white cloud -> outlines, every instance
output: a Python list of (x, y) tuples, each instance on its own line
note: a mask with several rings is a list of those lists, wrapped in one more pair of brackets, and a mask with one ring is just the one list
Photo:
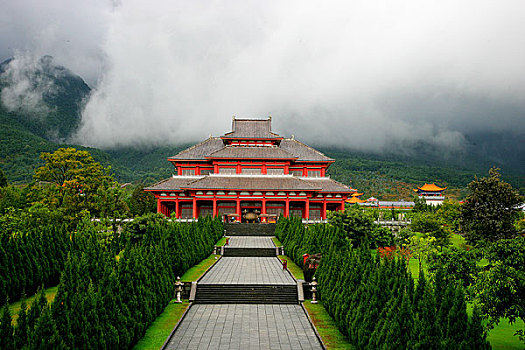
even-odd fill
[[(293, 133), (309, 142), (352, 146), (363, 149), (379, 149), (400, 140), (429, 140), (433, 143), (461, 147), (466, 132), (498, 129), (525, 133), (525, 38), (524, 3), (519, 0), (510, 0), (503, 3), (485, 0), (451, 1), (409, 0), (398, 2), (342, 1), (297, 1), (277, 2), (245, 1), (149, 2), (129, 0), (116, 4), (100, 1), (72, 5), (64, 1), (50, 1), (65, 7), (46, 25), (40, 50), (52, 47), (60, 62), (75, 71), (92, 76), (97, 85), (83, 114), (83, 124), (76, 141), (101, 147), (112, 147), (116, 145), (187, 142), (202, 139), (210, 133), (218, 135), (228, 131), (232, 114), (241, 117), (265, 117), (271, 113), (274, 118), (274, 130), (286, 135)], [(70, 36), (78, 43), (70, 52), (58, 40), (64, 36), (64, 28), (72, 28)], [(20, 5), (18, 13), (28, 22), (43, 20), (27, 17), (27, 6)], [(93, 26), (84, 28), (84, 16), (74, 16), (78, 11), (87, 13)], [(71, 59), (73, 66), (62, 61)]]

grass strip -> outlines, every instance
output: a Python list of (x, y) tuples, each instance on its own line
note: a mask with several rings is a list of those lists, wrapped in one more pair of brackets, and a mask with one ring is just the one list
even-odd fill
[[(9, 309), (12, 316), (12, 320), (14, 325), (15, 325), (18, 318), (18, 314), (21, 308), (22, 300), (17, 301), (9, 304)], [(49, 304), (54, 300), (58, 290), (58, 286), (53, 286), (55, 287), (45, 288), (44, 291)], [(25, 299), (28, 309), (29, 309), (32, 304), (39, 296), (39, 291), (34, 295), (30, 296)]]
[(226, 241), (226, 237), (222, 237), (216, 244), (217, 247), (220, 247), (225, 245)]
[(183, 314), (190, 304), (186, 299), (181, 303), (175, 303), (173, 299), (160, 315), (154, 321), (147, 330), (143, 338), (135, 345), (134, 349), (137, 350), (155, 349), (156, 350), (160, 349)]
[(320, 302), (316, 304), (311, 304), (310, 300), (306, 300), (303, 304), (323, 341), (328, 350), (345, 349), (353, 349), (353, 347), (344, 335), (340, 333), (334, 321)]
[(286, 260), (287, 260), (287, 265), (288, 269), (292, 274), (296, 280), (300, 280), (298, 279), (304, 280), (304, 277), (303, 270), (297, 265), (288, 257), (286, 256), (280, 255), (278, 256), (281, 261)]
[(277, 237), (272, 237), (272, 241), (273, 241), (276, 247), (281, 247), (282, 245), (282, 244)]

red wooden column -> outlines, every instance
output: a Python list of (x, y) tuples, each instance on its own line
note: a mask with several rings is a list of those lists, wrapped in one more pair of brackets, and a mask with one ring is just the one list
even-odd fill
[(305, 202), (305, 213), (304, 218), (308, 220), (309, 218), (309, 198), (307, 198)]
[(289, 200), (288, 197), (285, 201), (285, 211), (284, 215), (287, 219), (289, 216)]
[(181, 215), (180, 210), (180, 202), (178, 198), (176, 201), (176, 218), (179, 219), (180, 219)]
[(215, 218), (217, 215), (217, 198), (214, 197), (213, 200), (213, 217)]
[(323, 220), (326, 220), (327, 218), (327, 210), (326, 199), (324, 199), (323, 202), (322, 211), (322, 215), (321, 215)]
[(161, 202), (160, 198), (157, 198), (157, 213), (162, 213), (161, 206)]
[(193, 218), (197, 218), (197, 201), (196, 197), (193, 197), (193, 209), (192, 207), (193, 211)]
[(238, 216), (237, 220), (241, 221), (241, 211), (240, 200), (241, 199), (237, 198), (236, 203), (236, 213)]
[(344, 211), (345, 207), (345, 200), (343, 199), (341, 203), (341, 209), (339, 210)]
[[(266, 198), (265, 200), (263, 197), (262, 202), (261, 214), (266, 214)], [(263, 218), (266, 223), (267, 219), (268, 218)]]

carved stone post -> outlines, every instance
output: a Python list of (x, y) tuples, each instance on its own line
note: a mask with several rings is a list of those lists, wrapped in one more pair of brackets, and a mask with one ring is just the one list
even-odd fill
[(314, 304), (318, 303), (316, 294), (317, 290), (317, 284), (316, 279), (314, 276), (312, 279), (312, 282), (310, 283), (311, 289), (310, 291), (312, 292), (312, 298), (311, 303)]
[(175, 303), (182, 303), (181, 297), (182, 289), (182, 284), (180, 280), (180, 277), (177, 277), (177, 280), (175, 284), (176, 286), (176, 299)]

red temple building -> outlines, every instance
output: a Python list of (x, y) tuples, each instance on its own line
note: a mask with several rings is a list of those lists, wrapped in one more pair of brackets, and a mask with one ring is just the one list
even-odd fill
[(173, 216), (178, 219), (191, 219), (207, 215), (220, 216), (226, 221), (274, 221), (279, 215), (290, 216), (298, 216), (309, 221), (325, 220), (329, 211), (344, 210), (345, 202), (356, 190), (335, 181), (326, 176), (326, 170), (335, 161), (320, 152), (294, 139), (294, 137), (285, 138), (271, 131), (271, 117), (267, 119), (233, 119), (231, 132), (219, 137), (211, 137), (169, 158), (176, 170), (176, 174), (146, 189), (154, 194), (157, 201), (157, 211), (167, 216)]
[(447, 187), (442, 188), (434, 184), (435, 183), (429, 184), (425, 183), (423, 186), (416, 188), (418, 189), (413, 189), (417, 194), (420, 197), (424, 198), (427, 204), (435, 206), (442, 204), (445, 198), (443, 193)]

